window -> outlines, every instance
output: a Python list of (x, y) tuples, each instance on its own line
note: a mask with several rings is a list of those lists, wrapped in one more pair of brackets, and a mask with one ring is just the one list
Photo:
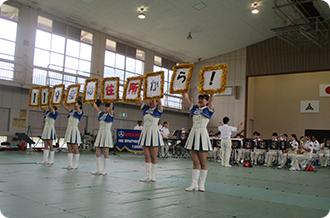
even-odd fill
[(164, 94), (163, 105), (169, 107), (178, 109), (182, 109), (182, 95), (180, 94), (171, 94), (169, 93), (170, 87), (170, 82), (172, 77), (173, 71), (173, 67), (175, 64), (174, 62), (170, 61), (167, 60), (157, 56), (155, 56), (154, 59), (154, 64), (153, 71), (156, 72), (160, 71), (164, 71)]
[(106, 41), (106, 47), (104, 63), (104, 78), (109, 77), (120, 77), (120, 82), (119, 95), (121, 99), (123, 92), (123, 87), (127, 78), (137, 76), (143, 75), (144, 71), (144, 52), (140, 50), (122, 44), (108, 39)]
[(17, 29), (18, 13), (19, 9), (2, 3), (0, 10), (0, 79), (7, 80), (13, 80), (14, 76), (14, 63), (15, 53), (16, 41)]
[(32, 84), (47, 85), (53, 86), (59, 84), (65, 84), (66, 87), (72, 84), (80, 83), (81, 87), (80, 91), (83, 91), (85, 80), (90, 77), (93, 35), (87, 32), (71, 26), (39, 16), (38, 19), (38, 28), (36, 31), (35, 47), (33, 64), (34, 66), (32, 78)]
[(7, 136), (0, 136), (0, 143), (5, 142), (7, 142)]

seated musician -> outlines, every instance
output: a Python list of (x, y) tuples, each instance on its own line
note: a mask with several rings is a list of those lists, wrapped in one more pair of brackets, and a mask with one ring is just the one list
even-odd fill
[[(268, 152), (266, 154), (265, 162), (264, 166), (268, 166), (267, 167), (271, 166), (274, 156), (276, 158), (278, 155), (278, 150), (268, 148)], [(275, 131), (272, 135), (272, 141), (278, 141), (278, 135)]]
[(264, 151), (262, 149), (258, 149), (257, 146), (257, 141), (261, 141), (260, 135), (261, 136), (259, 132), (254, 132), (253, 135), (255, 144), (254, 149), (255, 150), (251, 151), (251, 159), (254, 165), (257, 165), (257, 161), (259, 156), (264, 154)]
[(241, 140), (241, 148), (237, 149), (236, 150), (237, 153), (236, 158), (236, 162), (239, 163), (243, 163), (244, 156), (245, 154), (245, 150), (247, 149), (242, 148), (243, 144), (243, 136), (238, 133), (239, 134), (236, 134), (235, 138), (237, 138)]
[[(215, 146), (213, 146), (213, 152), (214, 162), (221, 162), (221, 147)], [(221, 133), (220, 131), (216, 133), (216, 135), (212, 138), (215, 139), (221, 139)], [(212, 145), (214, 145), (213, 142)]]
[(168, 126), (168, 123), (165, 121), (163, 124), (163, 126), (160, 131), (161, 134), (163, 138), (164, 144), (164, 146), (161, 146), (161, 148), (162, 152), (161, 150), (162, 157), (165, 157), (168, 153), (169, 149), (169, 145), (167, 139), (171, 139), (173, 137), (170, 134), (170, 132), (167, 126)]
[(305, 136), (306, 141), (305, 143), (301, 143), (298, 150), (297, 149), (297, 154), (296, 154), (293, 156), (291, 166), (292, 166), (289, 170), (291, 171), (300, 170), (299, 164), (299, 160), (309, 158), (311, 158), (313, 154), (314, 145), (312, 141), (311, 142), (311, 137), (308, 135)]
[[(291, 137), (289, 143), (289, 148), (286, 150), (284, 150), (280, 151), (279, 164), (278, 168), (280, 169), (284, 167), (288, 159), (292, 160), (293, 156), (295, 156), (297, 149), (298, 151), (299, 143), (296, 134), (291, 134)], [(287, 134), (284, 134), (283, 136), (283, 140), (286, 141), (287, 139)]]
[[(322, 168), (323, 167), (327, 167), (329, 160), (329, 156), (330, 148), (329, 150), (330, 143), (329, 145), (330, 141), (324, 141), (320, 146), (320, 150), (318, 154), (319, 156), (319, 160)], [(326, 143), (328, 143), (327, 147), (326, 144)]]

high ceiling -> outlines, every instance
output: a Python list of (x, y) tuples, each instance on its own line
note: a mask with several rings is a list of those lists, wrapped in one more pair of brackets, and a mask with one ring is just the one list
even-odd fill
[[(244, 0), (128, 0), (11, 0), (31, 7), (99, 31), (136, 45), (144, 47), (182, 62), (196, 62), (199, 58), (203, 60), (243, 48), (275, 36), (275, 32), (270, 29), (274, 28), (285, 27), (285, 22), (276, 14), (274, 9), (275, 1), (271, 0), (257, 1), (259, 14), (251, 14), (252, 6), (257, 2)], [(330, 11), (329, 6), (321, 0), (315, 0), (329, 18)], [(283, 7), (281, 12), (297, 19), (297, 15), (291, 7)], [(146, 18), (142, 20), (137, 18), (139, 7), (144, 7)], [(277, 5), (287, 4), (289, 0), (277, 0)], [(192, 40), (185, 39), (191, 31)]]

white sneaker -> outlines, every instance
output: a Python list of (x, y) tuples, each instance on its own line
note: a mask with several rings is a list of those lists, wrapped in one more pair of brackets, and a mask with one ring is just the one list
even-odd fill
[(278, 169), (282, 169), (284, 166), (285, 165), (282, 165), (278, 166)]
[(231, 165), (227, 165), (224, 167), (233, 167)]

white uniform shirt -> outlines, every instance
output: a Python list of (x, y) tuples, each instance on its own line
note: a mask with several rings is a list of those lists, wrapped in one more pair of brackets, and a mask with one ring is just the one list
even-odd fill
[(158, 125), (159, 130), (161, 130), (163, 128), (162, 125)]
[(230, 139), (231, 137), (232, 132), (236, 132), (237, 131), (237, 127), (229, 126), (226, 124), (222, 125), (224, 126), (219, 126), (218, 129), (221, 133), (221, 138), (226, 139)]
[(305, 150), (302, 151), (306, 151), (303, 153), (311, 153), (312, 155), (314, 147), (314, 143), (312, 141), (308, 140), (308, 141), (304, 143), (303, 147), (307, 149), (310, 149), (310, 152), (309, 152)]
[(134, 130), (142, 130), (143, 128), (142, 124), (141, 126), (137, 125), (134, 127)]
[(164, 127), (161, 129), (161, 132), (164, 137), (164, 138), (168, 138), (168, 137), (170, 133), (168, 128)]

